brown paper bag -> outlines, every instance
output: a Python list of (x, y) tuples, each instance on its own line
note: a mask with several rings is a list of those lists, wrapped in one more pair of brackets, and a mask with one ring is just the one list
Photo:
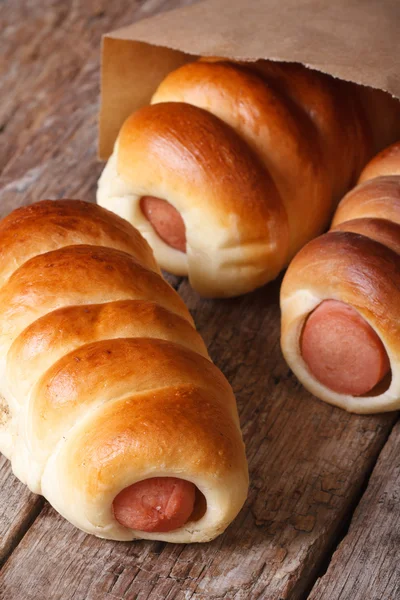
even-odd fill
[(283, 61), (294, 61), (343, 79), (385, 90), (400, 98), (400, 0), (336, 0), (332, 3), (325, 0), (208, 0), (191, 6), (166, 13), (105, 35), (102, 48), (102, 91), (99, 130), (99, 156), (105, 160), (112, 153), (113, 145), (123, 122), (132, 112), (150, 101), (151, 95), (168, 72), (199, 56), (217, 56), (252, 61), (262, 58)]

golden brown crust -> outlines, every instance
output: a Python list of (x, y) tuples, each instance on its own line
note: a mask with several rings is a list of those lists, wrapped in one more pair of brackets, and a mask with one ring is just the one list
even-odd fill
[[(173, 102), (145, 107), (129, 117), (122, 127), (119, 138), (118, 171), (128, 182), (145, 185), (150, 178), (163, 179), (174, 172), (175, 185), (193, 209), (209, 212), (225, 227), (229, 227), (231, 219), (237, 220), (238, 234), (247, 241), (262, 239), (265, 235), (265, 223), (270, 222), (276, 237), (286, 239), (286, 217), (273, 182), (249, 148), (234, 131), (210, 113), (188, 104)], [(193, 191), (201, 189), (200, 193)]]
[[(181, 385), (174, 389), (174, 394), (163, 388), (154, 391), (151, 395), (144, 393), (118, 400), (93, 412), (92, 425), (82, 436), (82, 428), (76, 429), (59, 452), (57, 460), (65, 466), (66, 479), (61, 482), (62, 490), (68, 497), (75, 494), (89, 499), (92, 506), (98, 516), (98, 521), (106, 523), (109, 516), (99, 498), (107, 498), (110, 503), (115, 496), (115, 488), (122, 490), (136, 477), (143, 479), (165, 472), (165, 464), (171, 476), (181, 476), (184, 472), (186, 480), (193, 481), (204, 494), (216, 513), (225, 512), (227, 503), (237, 507), (237, 493), (244, 484), (242, 464), (239, 458), (242, 452), (242, 444), (238, 428), (225, 416), (225, 412), (214, 396), (192, 385)], [(202, 529), (202, 524), (207, 517), (208, 510), (206, 516), (193, 523), (188, 523), (183, 531), (186, 536), (201, 542), (210, 539), (210, 532)], [(146, 534), (142, 536), (151, 539), (163, 538), (179, 542), (179, 531), (163, 534)], [(213, 500), (213, 487), (221, 490), (218, 505)], [(221, 522), (214, 528), (212, 538), (225, 528)], [(234, 480), (229, 480), (229, 474), (234, 475)], [(228, 485), (225, 491), (223, 482)]]
[[(189, 385), (215, 395), (216, 400), (236, 419), (236, 406), (232, 390), (220, 371), (210, 361), (194, 352), (176, 344), (157, 339), (135, 338), (118, 338), (113, 340), (105, 339), (82, 346), (62, 357), (42, 376), (33, 392), (31, 407), (32, 415), (32, 443), (42, 448), (48, 454), (59, 438), (66, 433), (82, 414), (87, 412), (90, 408), (129, 395), (149, 392), (149, 398), (155, 389), (164, 388), (172, 398), (180, 385)], [(104, 384), (106, 373), (106, 387)]]
[[(187, 256), (191, 281), (203, 295), (231, 296), (248, 291), (277, 275), (287, 261), (289, 237), (287, 218), (274, 183), (253, 152), (233, 130), (219, 119), (206, 111), (184, 103), (164, 103), (143, 108), (129, 118), (121, 129), (116, 160), (117, 171), (126, 183), (150, 195), (167, 199), (181, 214), (186, 226)], [(141, 197), (137, 194), (135, 206), (139, 204)], [(243, 273), (243, 278), (237, 276), (238, 271)], [(170, 248), (174, 254), (183, 254)], [(135, 208), (136, 213), (143, 213)]]
[(280, 93), (290, 99), (300, 112), (306, 115), (319, 134), (319, 160), (323, 154), (325, 164), (329, 172), (333, 188), (334, 203), (354, 184), (359, 173), (372, 153), (372, 139), (360, 101), (359, 88), (353, 84), (334, 79), (326, 74), (311, 70), (298, 63), (280, 63), (269, 61), (259, 61), (248, 66), (262, 74), (268, 84), (276, 87)]
[[(383, 152), (371, 161), (361, 176), (362, 182), (346, 195), (339, 205), (333, 220), (332, 229), (329, 233), (312, 241), (301, 250), (290, 265), (284, 279), (281, 291), (282, 323), (282, 348), (288, 363), (306, 387), (320, 398), (354, 412), (364, 413), (398, 409), (400, 405), (400, 176), (395, 174), (400, 164), (400, 155), (396, 146)], [(355, 308), (378, 335), (389, 357), (391, 369), (390, 380), (380, 386), (367, 397), (355, 397), (334, 392), (318, 382), (308, 369), (301, 356), (299, 339), (308, 315), (325, 299), (339, 300)]]
[[(170, 73), (163, 81), (152, 98), (152, 103), (181, 102), (204, 109), (215, 115), (236, 131), (239, 135), (259, 157), (275, 183), (288, 216), (291, 253), (310, 238), (310, 231), (321, 232), (321, 224), (326, 223), (330, 215), (331, 187), (326, 176), (326, 170), (320, 158), (318, 135), (307, 117), (299, 111), (295, 111), (286, 97), (250, 69), (227, 61), (213, 62), (202, 62), (190, 63)], [(310, 213), (315, 221), (303, 220), (305, 202), (310, 204)]]
[(360, 183), (383, 176), (400, 176), (400, 141), (399, 141), (384, 149), (371, 160), (362, 171), (359, 180)]
[(130, 253), (140, 262), (158, 273), (158, 267), (154, 259), (150, 248), (138, 231), (126, 221), (110, 211), (89, 203), (77, 200), (60, 200), (56, 202), (47, 199), (29, 206), (20, 208), (14, 211), (0, 222), (0, 237), (1, 241), (0, 264), (0, 286), (4, 284), (8, 277), (22, 264), (36, 255), (70, 245), (88, 244), (100, 246), (106, 246)]
[[(136, 225), (150, 243), (161, 266), (179, 275), (188, 275), (193, 287), (205, 296), (231, 296), (247, 292), (273, 279), (301, 246), (324, 230), (340, 197), (356, 182), (362, 168), (373, 153), (400, 133), (400, 105), (384, 95), (330, 77), (295, 64), (280, 64), (268, 61), (245, 63), (213, 57), (184, 65), (167, 76), (153, 95), (152, 106), (140, 110), (123, 125), (113, 154), (99, 181), (98, 202), (122, 215)], [(166, 242), (140, 210), (141, 196), (151, 196), (169, 203), (183, 218), (186, 236), (186, 254)], [(173, 240), (172, 220), (167, 231)]]
[(369, 180), (358, 185), (346, 195), (340, 203), (334, 216), (331, 227), (335, 227), (340, 223), (357, 218), (378, 218), (387, 219), (400, 224), (400, 176), (380, 176), (375, 179)]
[(356, 219), (346, 221), (332, 227), (332, 231), (338, 230), (356, 233), (363, 235), (376, 241), (391, 249), (395, 252), (400, 255), (400, 224), (389, 220), (385, 218), (354, 218)]
[(80, 245), (82, 246), (70, 246), (35, 256), (19, 267), (0, 291), (0, 347), (7, 348), (7, 343), (13, 340), (25, 328), (38, 318), (51, 311), (66, 305), (101, 303), (124, 299), (152, 300), (155, 296), (162, 306), (191, 321), (190, 314), (183, 302), (167, 282), (158, 275), (142, 266), (130, 254), (105, 247)]
[[(42, 493), (59, 512), (83, 530), (110, 539), (128, 540), (142, 537), (183, 542), (209, 540), (222, 532), (238, 513), (246, 497), (248, 484), (247, 466), (234, 396), (230, 385), (210, 360), (188, 310), (176, 292), (157, 272), (151, 250), (138, 233), (127, 223), (97, 206), (74, 201), (48, 202), (17, 211), (0, 224), (0, 246), (5, 249), (0, 261), (0, 276), (4, 282), (0, 290), (0, 393), (6, 400), (12, 417), (8, 423), (11, 444), (7, 450), (15, 473), (36, 493)], [(163, 534), (137, 532), (124, 527), (115, 518), (111, 504), (122, 489), (153, 476), (185, 478), (197, 486), (206, 499), (207, 509), (197, 521)], [(16, 260), (10, 265), (6, 258), (15, 254)]]
[[(365, 236), (345, 231), (332, 231), (310, 242), (300, 251), (292, 262), (282, 285), (282, 297), (289, 295), (298, 289), (299, 285), (315, 290), (318, 295), (325, 295), (328, 287), (333, 299), (339, 294), (349, 304), (370, 313), (370, 319), (378, 326), (387, 328), (387, 334), (392, 343), (396, 341), (400, 332), (400, 280), (400, 264), (398, 255), (387, 247)], [(392, 323), (398, 323), (395, 328)]]
[(143, 337), (170, 341), (192, 349), (204, 357), (208, 357), (205, 345), (201, 337), (188, 321), (153, 301), (133, 300), (121, 300), (107, 303), (63, 307), (48, 313), (34, 321), (30, 326), (26, 327), (16, 339), (9, 350), (7, 359), (8, 373), (12, 392), (17, 399), (22, 401), (30, 391), (37, 379), (37, 372), (44, 372), (60, 358), (82, 346), (106, 339)]
[[(174, 472), (187, 472), (191, 478), (195, 475), (210, 476), (218, 480), (229, 470), (237, 471), (240, 467), (241, 440), (236, 425), (230, 420), (225, 418), (225, 412), (215, 396), (195, 386), (184, 384), (175, 388), (173, 394), (165, 388), (155, 390), (151, 395), (143, 393), (114, 402), (97, 413), (91, 429), (70, 454), (68, 462), (71, 484), (77, 486), (82, 481), (87, 488), (88, 495), (96, 498), (103, 487), (111, 488), (115, 474), (122, 480), (128, 476), (134, 462), (138, 470), (151, 468), (167, 462)], [(80, 454), (86, 457), (85, 463), (76, 459)], [(176, 438), (180, 439), (180, 444), (173, 443)]]

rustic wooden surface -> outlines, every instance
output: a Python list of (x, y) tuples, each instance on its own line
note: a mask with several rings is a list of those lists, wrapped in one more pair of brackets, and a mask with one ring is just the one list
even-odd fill
[(21, 484), (11, 475), (8, 461), (0, 454), (0, 567), (7, 557), (11, 553), (40, 511), (45, 501), (39, 496), (33, 496), (25, 486)]
[(316, 584), (310, 596), (310, 600), (348, 600), (397, 600), (400, 596), (400, 564), (399, 560), (400, 526), (400, 514), (399, 510), (400, 496), (400, 424), (398, 423), (395, 427), (381, 454), (366, 491), (353, 517), (349, 531), (333, 557), (327, 572)]
[[(102, 541), (79, 532), (55, 513), (43, 500), (31, 494), (12, 476), (7, 462), (0, 458), (0, 561), (4, 563), (0, 576), (0, 598), (6, 600), (33, 599), (91, 600), (218, 599), (305, 599), (331, 556), (350, 519), (398, 415), (393, 414), (368, 417), (350, 415), (313, 399), (292, 377), (279, 351), (279, 321), (278, 298), (279, 282), (245, 297), (228, 301), (202, 301), (183, 280), (169, 278), (188, 305), (217, 365), (224, 371), (236, 391), (251, 473), (251, 491), (244, 509), (226, 533), (210, 544), (185, 546), (145, 542), (129, 544)], [(0, 217), (16, 207), (46, 197), (74, 197), (94, 201), (96, 182), (102, 166), (96, 162), (96, 122), (98, 105), (99, 45), (102, 33), (158, 11), (191, 2), (148, 0), (142, 2), (97, 0), (61, 2), (54, 0), (9, 0), (2, 4), (1, 21), (2, 37), (0, 128)], [(336, 596), (331, 568), (313, 591), (317, 599)], [(396, 499), (384, 507), (369, 490), (358, 510), (368, 516), (368, 501), (373, 505), (377, 521), (381, 508), (385, 515)], [(384, 459), (389, 487), (396, 452), (385, 449)], [(387, 538), (386, 575), (380, 589), (390, 586), (390, 542)], [(349, 542), (353, 551), (363, 539), (359, 526)], [(349, 566), (347, 585), (352, 585), (352, 571)], [(332, 567), (346, 546), (344, 541)], [(368, 559), (374, 564), (377, 558), (372, 552)], [(393, 521), (393, 537), (396, 541), (396, 525)], [(379, 527), (370, 534), (379, 537)]]

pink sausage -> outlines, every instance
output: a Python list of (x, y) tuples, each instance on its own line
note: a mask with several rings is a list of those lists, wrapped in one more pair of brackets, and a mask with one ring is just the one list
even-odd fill
[(169, 203), (165, 200), (149, 196), (145, 196), (141, 198), (140, 206), (143, 213), (151, 224), (156, 232), (163, 241), (170, 246), (182, 252), (186, 252), (186, 231), (184, 222), (179, 212)]
[(114, 516), (119, 523), (128, 528), (146, 532), (166, 532), (178, 529), (186, 523), (193, 512), (195, 500), (195, 485), (188, 481), (172, 477), (156, 477), (135, 483), (121, 491), (114, 500), (113, 505)]
[(334, 300), (326, 300), (319, 305), (309, 317), (303, 330), (301, 341), (301, 350), (303, 358), (312, 374), (323, 384), (335, 392), (357, 396), (365, 394), (374, 388), (389, 371), (390, 365), (386, 351), (379, 337), (371, 327), (356, 310), (344, 303)]

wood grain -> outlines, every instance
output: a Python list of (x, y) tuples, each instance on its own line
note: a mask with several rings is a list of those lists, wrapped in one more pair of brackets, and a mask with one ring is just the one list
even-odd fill
[(327, 598), (331, 600), (366, 600), (395, 600), (400, 598), (400, 566), (398, 557), (400, 536), (400, 513), (399, 509), (400, 495), (400, 460), (399, 456), (400, 438), (400, 424), (397, 424), (382, 452), (370, 479), (368, 487), (355, 513), (348, 533), (334, 555), (327, 572), (316, 584), (310, 596), (310, 600), (323, 600)]
[[(85, 198), (98, 177), (102, 165), (96, 163), (97, 147), (97, 119), (99, 100), (100, 46), (102, 34), (157, 12), (191, 3), (195, 0), (164, 0), (108, 2), (104, 0), (74, 1), (33, 0), (8, 1), (1, 12), (4, 27), (2, 31), (2, 59), (0, 63), (0, 93), (2, 100), (0, 107), (0, 173), (2, 169), (0, 216), (21, 205), (46, 197), (74, 196), (79, 193)], [(74, 172), (66, 173), (73, 156)]]
[(26, 487), (10, 474), (10, 469), (8, 461), (0, 454), (0, 567), (28, 529), (35, 518), (39, 513), (44, 504), (44, 499), (39, 496), (32, 495)]
[[(87, 82), (94, 93), (86, 96), (88, 103), (80, 104), (81, 113), (88, 117), (97, 115), (100, 50), (101, 36), (106, 32), (161, 11), (174, 8), (180, 5), (191, 4), (195, 0), (137, 0), (110, 2), (103, 0), (64, 0), (60, 2), (53, 0), (9, 0), (2, 4), (0, 16), (1, 40), (0, 81), (0, 134), (4, 140), (0, 147), (0, 172), (8, 163), (18, 159), (20, 153), (28, 151), (33, 133), (50, 134), (57, 125), (52, 116), (58, 116), (57, 106), (71, 88), (82, 89)], [(37, 170), (26, 174), (25, 183), (37, 180), (41, 172)], [(65, 141), (69, 139), (71, 131), (67, 126)], [(30, 163), (35, 163), (37, 158), (32, 155)], [(74, 93), (70, 100), (74, 103)]]
[[(312, 585), (322, 563), (326, 561), (343, 525), (357, 502), (362, 485), (368, 476), (397, 416), (393, 415), (366, 417), (349, 415), (310, 397), (290, 373), (279, 351), (278, 282), (243, 298), (226, 301), (202, 301), (184, 281), (179, 287), (218, 366), (223, 370), (232, 383), (237, 396), (251, 472), (251, 493), (244, 509), (226, 533), (210, 544), (186, 546), (144, 542), (129, 544), (102, 541), (79, 532), (47, 506), (38, 514), (41, 502), (14, 479), (3, 458), (0, 464), (0, 530), (3, 559), (12, 551), (0, 575), (0, 598), (6, 600), (33, 599), (178, 599), (301, 599)], [(136, 4), (129, 0), (113, 3), (104, 0), (83, 2), (7, 1), (1, 17), (6, 19), (7, 64), (4, 72), (9, 82), (3, 114), (3, 171), (0, 181), (0, 217), (16, 207), (46, 197), (75, 197), (94, 201), (97, 178), (102, 167), (96, 160), (96, 124), (98, 105), (99, 45), (101, 33), (157, 11), (189, 2), (150, 0)]]

